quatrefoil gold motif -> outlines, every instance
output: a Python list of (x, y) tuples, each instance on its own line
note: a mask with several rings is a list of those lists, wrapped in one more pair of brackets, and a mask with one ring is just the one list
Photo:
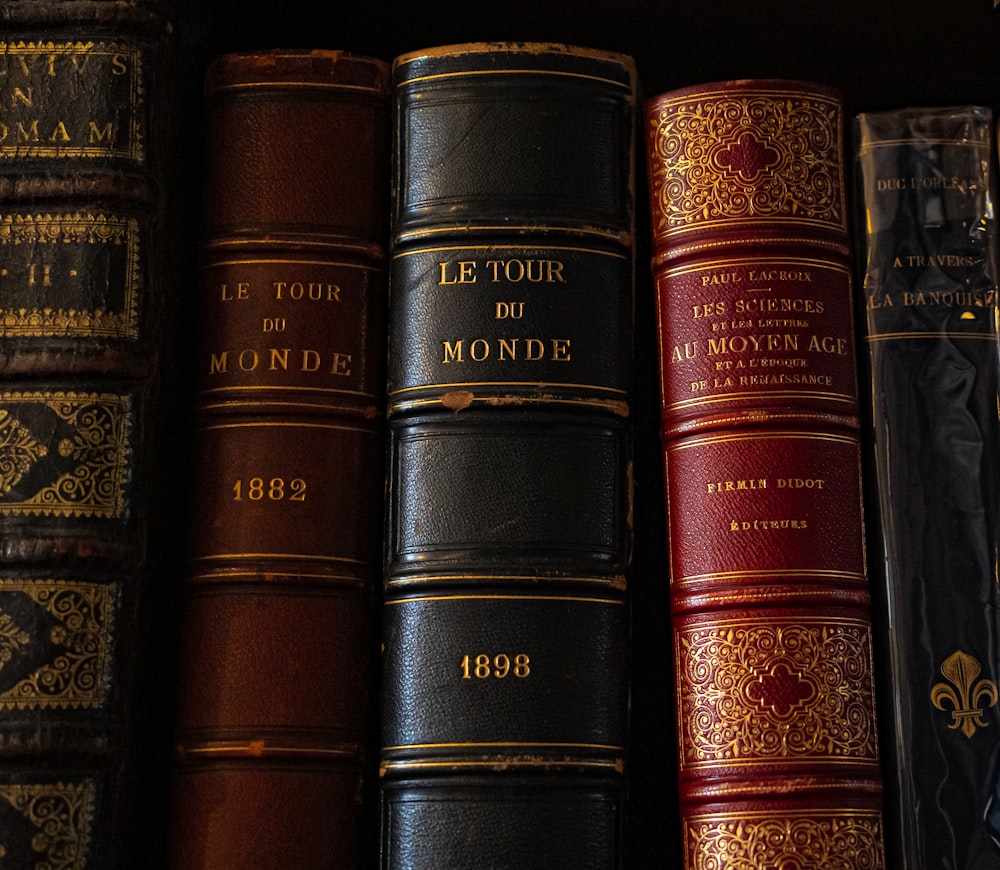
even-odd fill
[(756, 182), (762, 174), (779, 162), (781, 156), (776, 149), (759, 141), (752, 133), (746, 132), (739, 136), (738, 141), (728, 146), (718, 154), (718, 161), (721, 166), (739, 177), (743, 184), (751, 185)]
[(787, 717), (796, 709), (800, 709), (816, 696), (815, 688), (785, 664), (778, 664), (769, 671), (758, 676), (757, 680), (748, 685), (747, 694), (756, 703), (769, 709), (775, 715), (782, 718)]

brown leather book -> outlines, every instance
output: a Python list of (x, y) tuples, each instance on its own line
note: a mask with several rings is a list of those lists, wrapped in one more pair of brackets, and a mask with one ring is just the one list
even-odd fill
[(863, 533), (856, 364), (843, 160), (843, 106), (838, 92), (809, 82), (731, 81), (680, 90), (651, 99), (647, 111), (647, 142), (660, 348), (662, 404), (676, 680), (680, 795), (685, 861), (689, 869), (721, 866), (879, 868), (884, 866), (881, 790), (873, 682), (872, 636)]
[(204, 240), (200, 308), (190, 554), (179, 662), (172, 864), (179, 869), (356, 867), (364, 853), (367, 740), (372, 733), (374, 577), (380, 555), (383, 476), (385, 252), (388, 160), (388, 70), (384, 62), (337, 52), (304, 50), (224, 55), (208, 67), (205, 88)]
[(2, 2), (0, 6), (0, 273), (0, 866), (22, 868), (71, 867), (77, 870), (134, 867), (128, 852), (140, 823), (146, 851), (155, 842), (159, 817), (145, 812), (161, 800), (167, 775), (155, 773), (165, 743), (153, 744), (145, 703), (160, 674), (145, 658), (146, 639), (160, 634), (142, 615), (157, 569), (150, 533), (160, 489), (159, 457), (165, 448), (153, 425), (159, 414), (161, 347), (172, 289), (171, 252), (174, 237), (165, 196), (172, 115), (166, 90), (175, 68), (175, 29), (165, 4)]

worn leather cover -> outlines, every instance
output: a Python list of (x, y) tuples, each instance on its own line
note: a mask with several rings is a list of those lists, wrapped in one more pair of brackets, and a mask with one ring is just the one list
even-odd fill
[(1000, 634), (997, 571), (1000, 446), (997, 413), (997, 270), (992, 168), (994, 159), (993, 114), (985, 107), (953, 106), (865, 113), (855, 123), (859, 209), (866, 217), (859, 256), (865, 270), (862, 299), (871, 372), (873, 492), (881, 533), (870, 545), (886, 568), (879, 578), (878, 612), (886, 628), (879, 646), (882, 733), (886, 743), (888, 842), (894, 865), (905, 870), (933, 866), (968, 870), (1000, 867), (1000, 677), (997, 672)]
[(438, 48), (397, 58), (394, 67), (394, 197), (390, 283), (389, 366), (389, 451), (382, 701), (382, 866), (394, 870), (449, 867), (606, 868), (619, 866), (627, 713), (627, 580), (631, 534), (630, 398), (636, 76), (628, 57), (558, 45), (471, 44)]
[(388, 64), (335, 51), (302, 51), (225, 54), (208, 67), (205, 85), (204, 247), (199, 314), (197, 425), (192, 490), (190, 560), (179, 664), (172, 865), (177, 868), (355, 868), (374, 847), (365, 841), (374, 673), (374, 579), (381, 549), (385, 367), (385, 257), (388, 200)]
[(13, 867), (115, 868), (129, 864), (126, 852), (142, 799), (156, 801), (155, 774), (139, 781), (136, 764), (149, 760), (142, 706), (141, 602), (152, 574), (148, 538), (154, 483), (152, 426), (168, 287), (164, 147), (171, 115), (165, 94), (174, 50), (168, 9), (162, 4), (3, 2), (0, 62), (0, 520), (0, 863)]
[(676, 678), (680, 795), (685, 862), (691, 869), (721, 866), (882, 868), (884, 864), (870, 610), (863, 536), (857, 391), (843, 158), (843, 112), (839, 94), (823, 86), (787, 81), (730, 81), (663, 94), (648, 102), (646, 133), (659, 325), (663, 424)]

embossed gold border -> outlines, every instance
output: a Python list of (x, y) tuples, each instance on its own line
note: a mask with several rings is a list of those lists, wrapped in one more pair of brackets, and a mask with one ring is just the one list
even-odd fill
[[(129, 395), (102, 393), (46, 392), (25, 392), (0, 393), (0, 407), (22, 404), (43, 404), (77, 431), (75, 437), (65, 439), (54, 448), (78, 459), (73, 471), (63, 475), (31, 496), (19, 502), (0, 502), (0, 515), (78, 517), (117, 519), (124, 515), (131, 458), (132, 404)], [(0, 461), (4, 458), (5, 444), (0, 444)]]
[[(717, 770), (776, 763), (815, 762), (854, 764), (878, 759), (874, 695), (871, 627), (862, 619), (800, 616), (772, 617), (764, 624), (753, 614), (742, 617), (679, 626), (675, 635), (675, 653), (681, 770)], [(750, 687), (773, 675), (779, 666), (810, 693), (788, 704), (788, 710), (764, 710), (765, 700), (750, 697)]]
[[(847, 227), (843, 163), (840, 158), (844, 124), (840, 103), (829, 94), (766, 87), (688, 92), (655, 104), (649, 116), (649, 140), (652, 151), (652, 191), (655, 203), (653, 219), (655, 236), (666, 239), (694, 232), (708, 233), (715, 229), (733, 231), (740, 226), (804, 226), (846, 233)], [(740, 146), (746, 136), (754, 138), (759, 146), (775, 152), (773, 162), (750, 177), (741, 163), (725, 171), (722, 152)]]
[[(104, 147), (27, 145), (23, 142), (11, 145), (0, 142), (0, 158), (42, 157), (47, 158), (122, 158), (139, 163), (144, 160), (143, 112), (146, 95), (143, 79), (142, 52), (138, 46), (119, 41), (36, 42), (32, 41), (5, 42), (0, 42), (0, 53), (8, 57), (21, 55), (34, 56), (89, 54), (109, 56), (124, 55), (129, 58), (129, 114), (124, 146), (115, 148)], [(92, 83), (92, 89), (98, 93), (103, 92), (100, 83)]]
[[(116, 587), (110, 584), (50, 579), (0, 579), (0, 673), (7, 659), (21, 646), (50, 645), (57, 650), (43, 665), (0, 695), (0, 712), (17, 710), (56, 708), (101, 708), (106, 703), (112, 682)], [(34, 637), (27, 628), (14, 623), (3, 609), (3, 595), (10, 592), (21, 592), (57, 620), (49, 638)]]
[(861, 809), (834, 808), (825, 811), (815, 810), (739, 812), (693, 815), (684, 820), (683, 838), (688, 870), (717, 870), (721, 868), (781, 868), (785, 870), (885, 870), (885, 860), (882, 822), (879, 813)]
[(137, 220), (114, 215), (73, 213), (69, 214), (26, 214), (0, 215), (0, 246), (11, 245), (121, 244), (126, 247), (122, 311), (111, 311), (106, 309), (84, 310), (75, 308), (41, 309), (37, 307), (30, 309), (0, 308), (0, 337), (106, 337), (136, 339), (138, 335), (138, 314), (141, 282), (139, 228)]
[[(76, 783), (0, 784), (0, 797), (32, 824), (37, 830), (31, 839), (32, 848), (37, 853), (38, 861), (32, 866), (49, 870), (84, 870), (88, 862), (91, 831), (94, 819), (97, 786), (91, 779)], [(0, 850), (8, 833), (0, 830)]]

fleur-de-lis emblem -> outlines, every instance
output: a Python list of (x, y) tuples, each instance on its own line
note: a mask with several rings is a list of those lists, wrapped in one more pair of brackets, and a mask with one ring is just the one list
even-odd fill
[(976, 658), (959, 650), (943, 661), (940, 671), (952, 683), (937, 683), (931, 688), (930, 698), (936, 708), (945, 711), (946, 705), (952, 707), (952, 720), (951, 729), (960, 729), (966, 737), (971, 738), (978, 728), (984, 728), (989, 725), (983, 718), (984, 711), (997, 704), (999, 695), (996, 683), (986, 678), (978, 679), (982, 669)]

